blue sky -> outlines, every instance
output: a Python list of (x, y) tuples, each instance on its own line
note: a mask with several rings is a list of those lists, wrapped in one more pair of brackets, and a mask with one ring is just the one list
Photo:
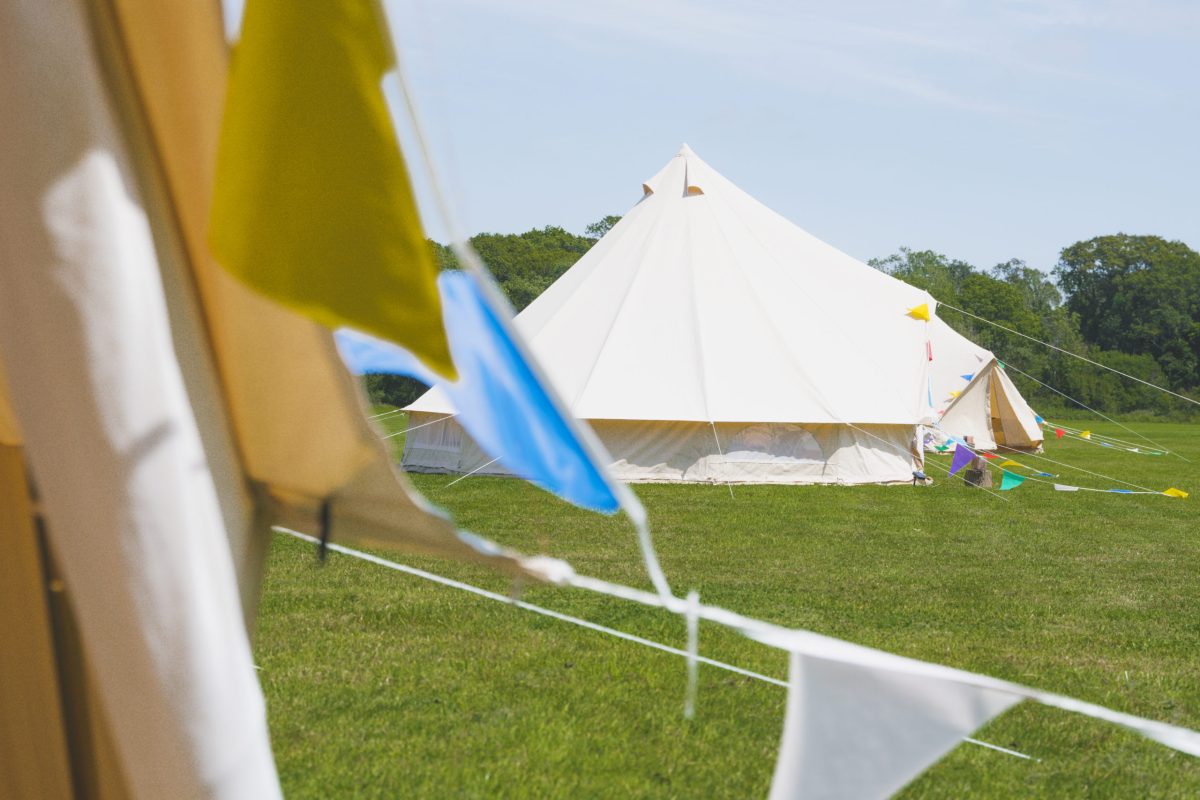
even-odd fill
[[(674, 0), (385, 0), (398, 26), (403, 56), (444, 186), (466, 231), (517, 232), (550, 224), (576, 231), (608, 213), (623, 213), (641, 196), (640, 182), (658, 170), (685, 140), (705, 160), (748, 192), (812, 233), (861, 259), (886, 255), (903, 246), (937, 250), (984, 267), (1015, 256), (1046, 270), (1067, 243), (1110, 232), (1154, 233), (1200, 246), (1200, 3), (1048, 0), (783, 3)], [(420, 192), (430, 234), (445, 238), (424, 188)]]

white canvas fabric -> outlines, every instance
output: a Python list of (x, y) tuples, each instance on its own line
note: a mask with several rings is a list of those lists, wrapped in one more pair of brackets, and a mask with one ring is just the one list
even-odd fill
[[(30, 490), (36, 490), (48, 542), (78, 629), (78, 643), (54, 620), (25, 615), (14, 601), (0, 613), (0, 634), (13, 622), (26, 627), (21, 638), (3, 638), (6, 663), (20, 661), (0, 699), (0, 787), (55, 784), (68, 737), (93, 745), (78, 754), (79, 780), (97, 783), (101, 796), (269, 798), (278, 794), (262, 700), (250, 659), (247, 631), (258, 595), (269, 524), (280, 522), (318, 533), (325, 518), (331, 537), (485, 562), (507, 571), (537, 575), (557, 567), (547, 559), (527, 561), (454, 527), (407, 490), (364, 412), (362, 394), (340, 361), (329, 331), (252, 293), (213, 263), (206, 243), (213, 163), (227, 74), (218, 3), (187, 0), (123, 0), (118, 4), (15, 0), (0, 4), (0, 108), (5, 111), (4, 145), (0, 151), (0, 355), (8, 385), (0, 387), (0, 468), (33, 479), (32, 487), (0, 480), (0, 537), (33, 546)], [(62, 685), (79, 683), (87, 715), (56, 716), (60, 674), (37, 655), (38, 635), (62, 634), (73, 643), (61, 660)], [(44, 572), (36, 557), (5, 561), (5, 594), (45, 609)], [(28, 723), (28, 709), (37, 711), (38, 730)], [(21, 706), (2, 701), (19, 693)]]
[[(605, 448), (615, 459), (610, 468), (617, 479), (632, 482), (681, 482), (854, 484), (870, 482), (904, 482), (912, 479), (914, 445), (911, 426), (800, 425), (793, 423), (716, 423), (619, 420), (595, 420), (590, 424)], [(402, 467), (416, 471), (508, 476), (508, 471), (489, 455), (483, 452), (452, 417), (412, 412)]]
[(925, 675), (828, 660), (793, 652), (790, 656), (789, 691), (784, 729), (769, 800), (829, 800), (886, 798), (898, 791), (978, 728), (1022, 699), (1018, 695)]
[(939, 419), (938, 428), (943, 437), (952, 436), (964, 439), (969, 436), (978, 449), (993, 450), (1000, 446), (1023, 449), (1039, 449), (1043, 441), (1043, 433), (1032, 410), (1021, 396), (1006, 373), (993, 357), (980, 369)]
[[(618, 475), (627, 480), (736, 480), (797, 483), (909, 481), (922, 456), (909, 454), (918, 423), (933, 423), (946, 395), (964, 381), (956, 375), (991, 355), (970, 344), (935, 316), (929, 323), (907, 316), (907, 309), (924, 304), (935, 310), (936, 302), (927, 294), (838, 251), (762, 205), (707, 165), (685, 145), (664, 168), (643, 184), (643, 198), (582, 258), (517, 317), (516, 324), (572, 412), (594, 426), (615, 460)], [(407, 441), (404, 465), (410, 469), (449, 469), (448, 432), (422, 429)], [(766, 447), (752, 459), (728, 460), (710, 434), (688, 433), (712, 425), (732, 425), (730, 436), (753, 426), (779, 426), (755, 437)], [(818, 436), (824, 458), (821, 467), (780, 453), (799, 452), (821, 426), (841, 426), (842, 432)], [(430, 416), (453, 414), (452, 404), (435, 388), (408, 408)], [(618, 426), (619, 421), (657, 424), (631, 428)], [(889, 432), (876, 439), (876, 426)]]
[[(0, 225), (0, 333), (11, 394), (46, 517), (51, 547), (71, 588), (80, 631), (134, 797), (274, 797), (280, 795), (268, 740), (264, 704), (253, 669), (228, 542), (214, 484), (175, 357), (150, 229), (115, 153), (99, 148), (69, 154), (39, 147), (16, 155), (0, 171), (41, 202), (15, 203)], [(76, 21), (67, 16), (38, 46), (80, 47)]]

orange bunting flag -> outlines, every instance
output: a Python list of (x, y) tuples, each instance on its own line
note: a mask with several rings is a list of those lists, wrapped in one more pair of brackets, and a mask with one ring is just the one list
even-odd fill
[(927, 303), (923, 303), (907, 310), (907, 315), (915, 319), (922, 320), (928, 322), (931, 318), (929, 308)]
[(1182, 490), (1172, 487), (1161, 493), (1167, 496), (1183, 499), (1186, 499), (1189, 495), (1188, 493)]
[(1061, 428), (1055, 428), (1055, 432), (1056, 438), (1061, 439), (1065, 435), (1065, 431)]

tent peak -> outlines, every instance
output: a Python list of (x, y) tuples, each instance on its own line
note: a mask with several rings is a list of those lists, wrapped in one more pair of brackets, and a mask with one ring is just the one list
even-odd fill
[(692, 149), (685, 143), (683, 143), (680, 148), (675, 157), (696, 157), (696, 155)]

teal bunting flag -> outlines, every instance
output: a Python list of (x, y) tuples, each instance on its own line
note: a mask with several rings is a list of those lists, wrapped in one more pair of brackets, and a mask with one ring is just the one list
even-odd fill
[(1018, 475), (1007, 470), (1002, 470), (1002, 479), (1000, 487), (1000, 491), (1005, 491), (1014, 489), (1020, 485), (1026, 480), (1025, 476)]

